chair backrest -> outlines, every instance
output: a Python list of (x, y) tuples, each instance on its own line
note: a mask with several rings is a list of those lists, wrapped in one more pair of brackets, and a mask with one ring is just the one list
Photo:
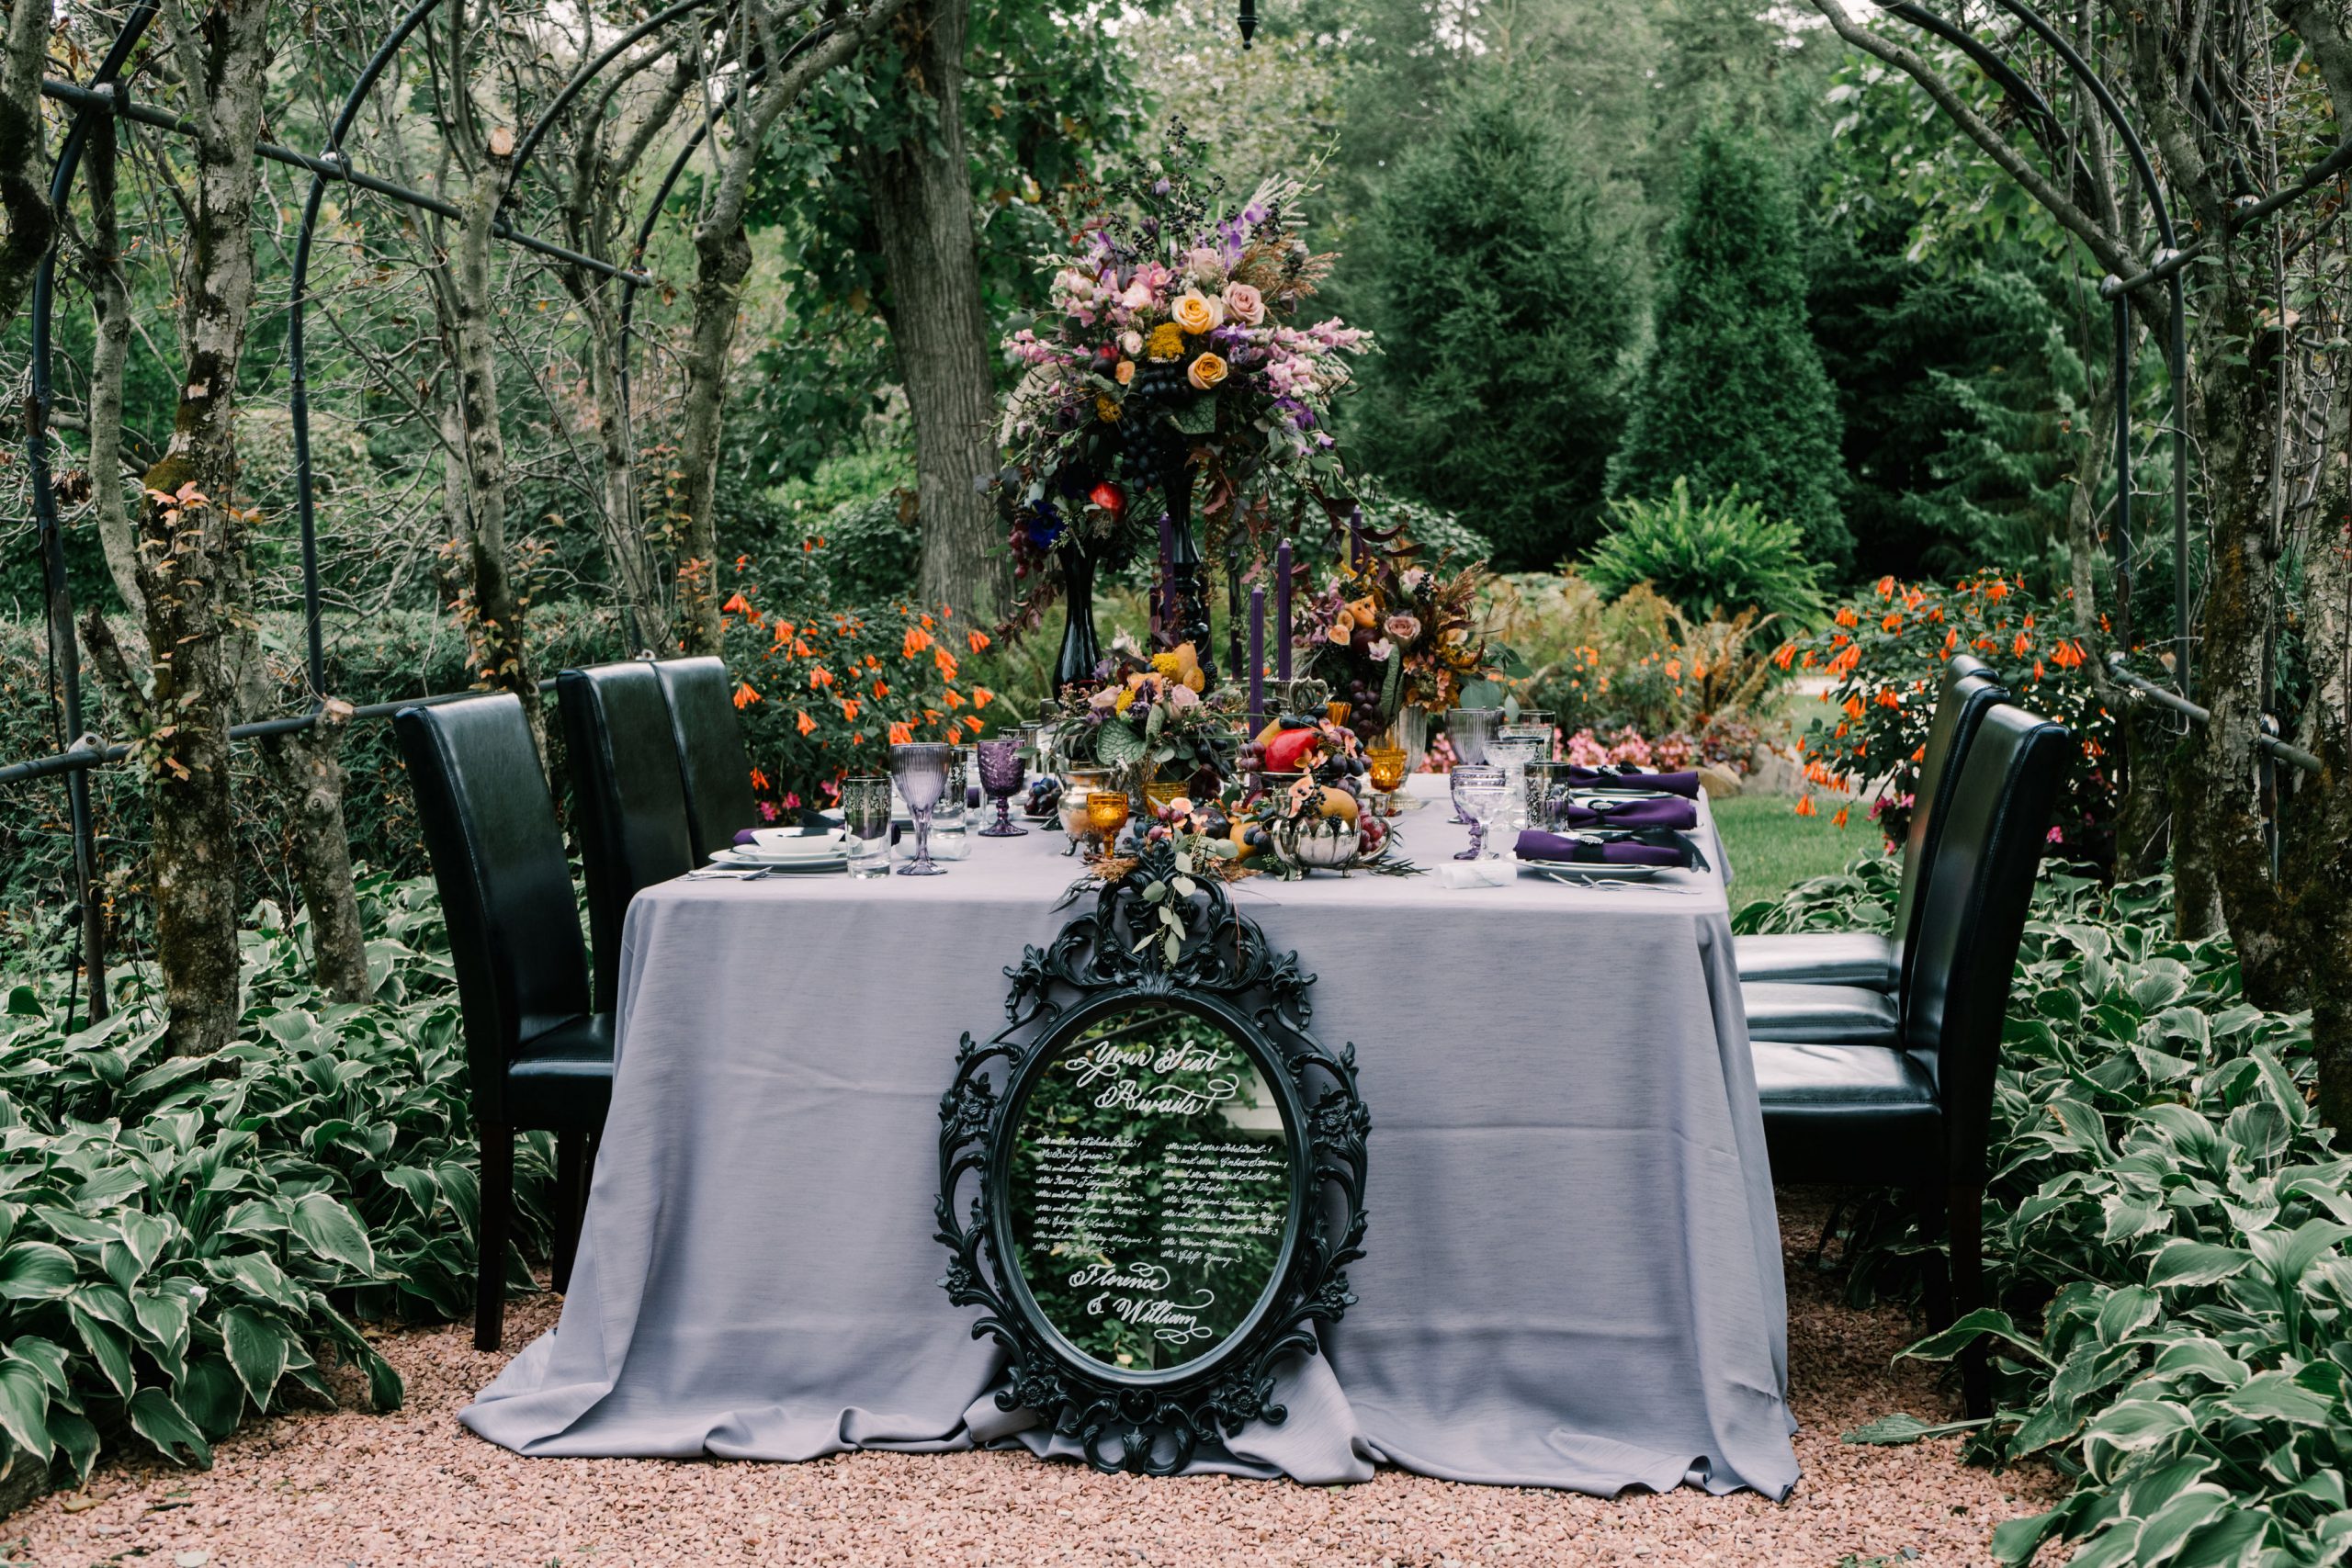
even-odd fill
[(689, 838), (695, 862), (701, 864), (713, 852), (731, 846), (736, 831), (758, 825), (750, 776), (750, 765), (726, 668), (718, 657), (664, 660), (652, 665), (667, 704), (684, 787)]
[(478, 1119), (503, 1123), (504, 1069), (521, 1041), (590, 1009), (591, 990), (571, 876), (553, 805), (519, 700), (510, 694), (399, 710), (394, 718), (441, 901), (459, 996)]
[(2002, 703), (1985, 714), (1944, 809), (1948, 816), (1923, 900), (1912, 987), (1902, 1025), (1902, 1045), (1931, 1066), (1943, 1109), (1951, 1180), (1979, 1186), (1984, 1179), (1994, 1073), (2024, 922), (2073, 739), (2066, 728)]
[(1969, 654), (1955, 654), (1947, 662), (1939, 681), (1938, 699), (1923, 756), (1919, 785), (1906, 829), (1899, 895), (1890, 938), (1893, 967), (1898, 996), (1907, 995), (1911, 976), (1911, 957), (1924, 891), (1943, 827), (1939, 805), (1949, 797), (1984, 715), (1994, 704), (2008, 697), (1991, 668)]
[(651, 664), (639, 660), (560, 671), (558, 693), (575, 798), (575, 819), (586, 886), (596, 1011), (613, 1011), (616, 998), (622, 929), (629, 901), (643, 888), (684, 874), (695, 864), (687, 833), (684, 796), (667, 706)]

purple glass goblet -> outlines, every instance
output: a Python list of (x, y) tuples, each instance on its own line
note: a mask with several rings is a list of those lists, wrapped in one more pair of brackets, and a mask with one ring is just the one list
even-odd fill
[(1023, 790), (1026, 781), (1026, 769), (1019, 740), (1008, 738), (982, 740), (978, 746), (979, 781), (984, 793), (997, 803), (997, 820), (978, 830), (980, 836), (999, 837), (1027, 836), (1028, 829), (1010, 820), (1009, 800)]

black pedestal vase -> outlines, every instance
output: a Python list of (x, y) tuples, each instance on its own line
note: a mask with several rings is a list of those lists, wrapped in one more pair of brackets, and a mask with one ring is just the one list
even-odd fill
[(1065, 631), (1055, 668), (1054, 685), (1057, 693), (1072, 684), (1091, 680), (1102, 657), (1092, 613), (1095, 560), (1082, 542), (1074, 535), (1066, 539), (1058, 553), (1063, 574), (1063, 598), (1066, 609)]
[(1163, 484), (1172, 532), (1172, 551), (1170, 576), (1160, 618), (1162, 638), (1170, 646), (1191, 641), (1208, 688), (1216, 686), (1217, 676), (1208, 596), (1210, 572), (1193, 536), (1192, 525), (1193, 473), (1189, 465), (1180, 461), (1163, 470)]

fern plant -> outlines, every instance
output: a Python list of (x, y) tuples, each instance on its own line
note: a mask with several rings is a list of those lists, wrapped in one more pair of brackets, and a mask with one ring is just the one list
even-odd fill
[(1677, 478), (1667, 494), (1653, 500), (1620, 500), (1611, 502), (1611, 527), (1581, 568), (1584, 577), (1611, 601), (1644, 581), (1677, 605), (1724, 616), (1751, 609), (1796, 626), (1816, 624), (1825, 615), (1819, 567), (1806, 560), (1803, 533), (1793, 522), (1767, 516), (1759, 502), (1742, 500), (1737, 485), (1717, 497), (1694, 503), (1687, 479)]

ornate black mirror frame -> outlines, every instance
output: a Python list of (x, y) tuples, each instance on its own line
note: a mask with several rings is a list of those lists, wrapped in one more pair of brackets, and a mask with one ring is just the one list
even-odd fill
[[(942, 1283), (956, 1304), (984, 1308), (972, 1334), (991, 1337), (1008, 1352), (1011, 1381), (995, 1397), (1001, 1409), (1035, 1411), (1099, 1469), (1165, 1475), (1183, 1470), (1204, 1439), (1238, 1435), (1253, 1419), (1279, 1425), (1288, 1412), (1272, 1399), (1276, 1370), (1287, 1358), (1319, 1348), (1314, 1323), (1336, 1321), (1351, 1303), (1345, 1269), (1363, 1255), (1368, 1114), (1358, 1095), (1353, 1044), (1332, 1054), (1310, 1032), (1312, 976), (1302, 972), (1295, 953), (1275, 953), (1255, 924), (1237, 912), (1215, 875), (1197, 876), (1166, 842), (1153, 845), (1045, 949), (1030, 946), (1008, 975), (1007, 1026), (985, 1043), (962, 1036), (953, 1084), (942, 1100), (937, 1235), (954, 1257)], [(1274, 1093), (1291, 1161), (1289, 1219), (1268, 1287), (1240, 1327), (1195, 1362), (1127, 1374), (1075, 1350), (1038, 1309), (1014, 1256), (1008, 1190), (1012, 1136), (1029, 1090), (1048, 1064), (1090, 1025), (1137, 1002), (1194, 1011), (1230, 1032)]]

